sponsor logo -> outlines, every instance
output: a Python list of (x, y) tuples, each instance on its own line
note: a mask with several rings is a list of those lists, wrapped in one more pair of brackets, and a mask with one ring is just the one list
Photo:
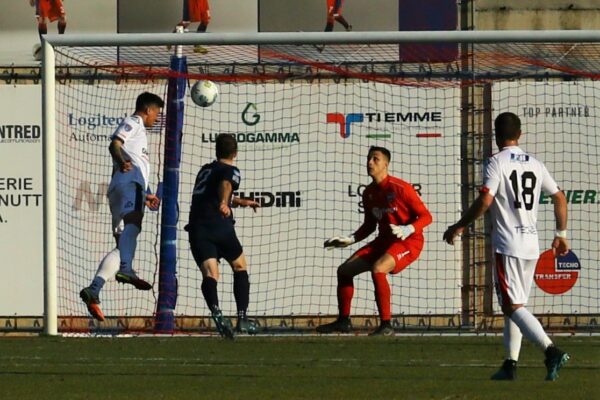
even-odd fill
[[(600, 203), (600, 199), (596, 190), (585, 190), (563, 190), (568, 203), (573, 204), (596, 204)], [(552, 200), (550, 196), (547, 195), (542, 192), (540, 196), (539, 204), (551, 204)]]
[(364, 118), (364, 114), (358, 113), (351, 113), (346, 115), (339, 113), (327, 113), (326, 116), (327, 120), (325, 121), (328, 123), (335, 123), (339, 125), (339, 133), (341, 137), (345, 139), (351, 136), (351, 127), (353, 123), (358, 123), (363, 122)]
[(532, 107), (523, 107), (522, 112), (524, 117), (536, 118), (541, 116), (551, 118), (562, 118), (569, 117), (586, 118), (591, 116), (590, 109), (587, 105), (565, 105), (561, 106)]
[(297, 207), (301, 207), (301, 195), (300, 191), (288, 191), (274, 192), (276, 193), (265, 191), (254, 191), (252, 192), (234, 192), (235, 196), (243, 199), (247, 199), (257, 201), (261, 207), (275, 207), (279, 208), (290, 207), (294, 208)]
[[(361, 123), (405, 123), (442, 122), (442, 111), (436, 111), (432, 112), (428, 111), (422, 112), (379, 112), (357, 113), (350, 113), (345, 115), (341, 113), (326, 113), (326, 122), (338, 124), (340, 136), (345, 139), (351, 136), (352, 128), (352, 124)], [(390, 134), (383, 134), (373, 133), (366, 136), (370, 138), (390, 138)], [(438, 134), (420, 134), (427, 136), (429, 135), (442, 136)]]
[[(260, 131), (258, 132), (248, 132), (226, 133), (235, 137), (238, 143), (300, 143), (300, 136), (298, 132), (287, 132), (283, 131), (277, 132), (270, 132)], [(248, 103), (240, 115), (243, 123), (247, 126), (255, 126), (263, 120), (262, 116), (256, 112), (257, 108), (254, 103)], [(201, 136), (202, 143), (210, 143), (215, 142), (219, 133), (213, 133), (207, 134), (203, 133)]]
[[(258, 132), (256, 133), (234, 133), (230, 135), (235, 137), (238, 143), (289, 143), (300, 142), (299, 134), (295, 132), (282, 132), (276, 133)], [(202, 134), (202, 142), (204, 143), (215, 142), (218, 134)]]
[(108, 183), (94, 184), (95, 190), (92, 189), (92, 183), (88, 181), (80, 181), (76, 189), (74, 200), (72, 206), (72, 210), (77, 211), (82, 211), (86, 210), (94, 212), (98, 212), (102, 204), (106, 203), (106, 195), (108, 187)]
[[(241, 115), (242, 120), (246, 125), (251, 126), (257, 125), (261, 118), (259, 114), (256, 111), (257, 109), (255, 104), (253, 103), (248, 103)], [(248, 117), (250, 110), (250, 109), (254, 110), (255, 111), (252, 115), (250, 120)]]
[[(358, 205), (358, 210), (360, 213), (364, 213), (364, 205), (362, 201), (362, 197), (365, 189), (366, 189), (367, 185), (362, 184), (358, 185), (348, 185), (347, 190), (347, 196), (351, 198), (359, 198)], [(419, 196), (422, 196), (421, 192), (422, 190), (422, 186), (420, 183), (411, 184)], [(394, 200), (388, 195), (387, 200), (390, 201)], [(373, 196), (369, 195), (369, 200), (371, 200)]]
[(93, 130), (97, 128), (108, 127), (115, 128), (121, 124), (127, 116), (126, 113), (119, 116), (112, 116), (98, 113), (93, 115), (77, 115), (70, 112), (67, 116), (67, 120), (68, 126), (78, 129), (82, 129), (86, 131)]
[(574, 286), (577, 281), (581, 265), (576, 255), (571, 251), (564, 256), (555, 257), (552, 250), (547, 250), (541, 254), (536, 266), (534, 277), (535, 282), (540, 289), (547, 293), (556, 295), (566, 293)]
[(41, 127), (38, 125), (29, 125), (12, 124), (8, 125), (0, 125), (0, 143), (38, 143), (41, 139)]

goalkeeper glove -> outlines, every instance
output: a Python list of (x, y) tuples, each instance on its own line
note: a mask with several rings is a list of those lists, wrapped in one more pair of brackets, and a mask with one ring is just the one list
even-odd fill
[(346, 247), (356, 242), (353, 236), (344, 237), (336, 236), (329, 239), (324, 242), (324, 247), (327, 248), (339, 247), (340, 248)]
[(402, 240), (406, 240), (409, 236), (415, 232), (415, 228), (412, 224), (404, 225), (398, 225), (390, 224), (390, 225), (393, 235)]

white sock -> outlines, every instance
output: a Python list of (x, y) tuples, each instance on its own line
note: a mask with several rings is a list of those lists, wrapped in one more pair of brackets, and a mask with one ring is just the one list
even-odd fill
[(132, 272), (132, 263), (134, 256), (136, 248), (137, 242), (137, 237), (141, 230), (136, 225), (132, 224), (126, 224), (123, 231), (120, 236), (119, 240), (120, 262), (120, 271), (128, 273), (128, 272)]
[(510, 317), (504, 316), (504, 330), (503, 337), (505, 353), (505, 358), (513, 360), (518, 361), (523, 336), (518, 326), (512, 321)]
[(512, 313), (511, 318), (521, 331), (523, 335), (530, 341), (537, 345), (544, 351), (552, 344), (552, 342), (545, 332), (541, 324), (528, 310), (523, 307), (520, 307)]
[(101, 277), (104, 281), (108, 281), (109, 279), (113, 278), (116, 273), (119, 269), (120, 259), (120, 253), (118, 248), (114, 248), (113, 250), (106, 254), (100, 263), (97, 271), (95, 277)]

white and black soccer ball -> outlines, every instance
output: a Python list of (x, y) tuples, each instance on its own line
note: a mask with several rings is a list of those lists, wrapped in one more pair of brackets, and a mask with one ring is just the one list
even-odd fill
[(35, 61), (41, 61), (42, 59), (42, 51), (41, 46), (39, 43), (35, 43), (33, 47), (32, 52), (33, 57)]
[(193, 101), (196, 105), (203, 107), (208, 107), (215, 103), (218, 97), (219, 93), (218, 86), (213, 82), (209, 80), (199, 80), (192, 86), (190, 94)]

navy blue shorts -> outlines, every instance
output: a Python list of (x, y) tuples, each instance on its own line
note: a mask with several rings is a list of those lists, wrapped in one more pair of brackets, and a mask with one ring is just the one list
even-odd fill
[(238, 258), (243, 252), (242, 246), (237, 236), (233, 225), (226, 224), (222, 225), (215, 224), (208, 226), (204, 225), (190, 226), (188, 228), (190, 246), (194, 259), (198, 266), (208, 259), (214, 258), (218, 261), (222, 258), (229, 262), (231, 262)]

